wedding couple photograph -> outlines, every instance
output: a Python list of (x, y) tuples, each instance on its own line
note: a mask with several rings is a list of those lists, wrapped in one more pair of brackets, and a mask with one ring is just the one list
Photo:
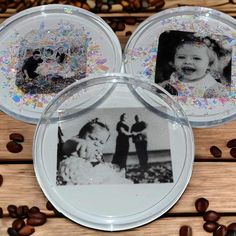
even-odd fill
[(76, 119), (62, 122), (58, 128), (57, 168), (57, 174), (56, 185), (63, 185), (119, 184), (137, 184), (168, 183), (173, 182), (172, 163), (171, 159), (170, 140), (168, 126), (168, 121), (145, 108), (107, 108), (94, 110), (80, 116)]

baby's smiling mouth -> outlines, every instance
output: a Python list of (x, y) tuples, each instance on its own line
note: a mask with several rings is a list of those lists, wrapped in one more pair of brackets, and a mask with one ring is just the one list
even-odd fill
[(185, 74), (189, 75), (195, 72), (197, 70), (193, 68), (188, 66), (185, 66), (181, 68), (182, 72)]

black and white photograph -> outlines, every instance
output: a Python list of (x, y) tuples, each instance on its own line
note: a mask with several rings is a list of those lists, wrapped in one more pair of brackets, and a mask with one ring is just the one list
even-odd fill
[(49, 45), (44, 47), (36, 48), (30, 48), (24, 47), (20, 48), (18, 58), (17, 70), (15, 83), (18, 88), (25, 93), (36, 94), (44, 94), (57, 93), (63, 89), (77, 80), (86, 77), (87, 54), (86, 47), (82, 45), (63, 45), (54, 45)]
[(169, 183), (173, 182), (173, 178), (168, 121), (145, 108), (105, 108), (103, 109), (95, 109), (75, 119), (61, 123), (58, 128), (57, 168), (57, 174), (56, 185), (80, 185), (103, 184), (154, 184)]
[(169, 30), (162, 33), (159, 38), (158, 44), (155, 79), (155, 82), (163, 87), (173, 95), (178, 96), (209, 98), (220, 98), (229, 96), (231, 81), (231, 79), (232, 46), (229, 45), (232, 39), (226, 36), (212, 34), (208, 35), (191, 32)]

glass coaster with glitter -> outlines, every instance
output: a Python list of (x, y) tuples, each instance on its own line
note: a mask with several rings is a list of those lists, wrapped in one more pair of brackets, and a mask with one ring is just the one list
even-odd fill
[(39, 185), (46, 196), (56, 209), (70, 219), (82, 225), (92, 228), (109, 231), (115, 231), (126, 230), (146, 224), (161, 216), (175, 204), (183, 193), (191, 177), (194, 157), (194, 141), (191, 127), (181, 107), (163, 88), (153, 83), (148, 83), (130, 75), (113, 73), (87, 78), (74, 83), (65, 89), (51, 101), (41, 116), (35, 136), (33, 148), (34, 167)]
[(235, 74), (236, 32), (235, 19), (225, 14), (215, 10), (199, 7), (181, 7), (163, 11), (150, 17), (141, 24), (132, 35), (127, 44), (125, 50), (125, 71), (134, 74), (139, 74), (145, 80), (153, 81), (166, 89), (169, 93), (173, 95), (177, 102), (181, 104), (190, 122), (193, 127), (206, 127), (226, 122), (235, 118), (236, 112), (235, 108), (236, 102), (236, 78)]
[(98, 16), (85, 10), (71, 6), (56, 4), (43, 6), (28, 9), (17, 14), (4, 21), (1, 26), (0, 37), (0, 58), (1, 64), (0, 73), (1, 77), (0, 82), (0, 109), (17, 119), (32, 123), (36, 123), (39, 119), (42, 112), (50, 100), (59, 92), (70, 84), (87, 76), (93, 74), (99, 74), (109, 72), (120, 72), (122, 59), (121, 54), (121, 48), (118, 39), (110, 27)]

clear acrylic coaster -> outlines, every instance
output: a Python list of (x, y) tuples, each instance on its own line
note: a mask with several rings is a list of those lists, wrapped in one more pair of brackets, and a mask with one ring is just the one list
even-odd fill
[(151, 16), (142, 23), (131, 36), (125, 48), (125, 57), (124, 66), (127, 73), (141, 76), (144, 80), (154, 82), (166, 89), (183, 108), (190, 122), (193, 127), (206, 127), (223, 123), (231, 120), (235, 118), (236, 93), (235, 60), (235, 48), (236, 42), (235, 38), (236, 32), (235, 19), (221, 12), (211, 9), (199, 7), (181, 7), (166, 10)]
[(31, 123), (37, 123), (43, 110), (51, 99), (60, 91), (72, 83), (91, 74), (101, 74), (109, 72), (119, 72), (121, 67), (122, 60), (120, 44), (117, 37), (108, 24), (98, 16), (85, 10), (71, 6), (55, 4), (27, 9), (13, 16), (8, 19), (0, 25), (0, 59), (1, 63), (0, 74), (0, 109), (17, 119)]
[(36, 130), (33, 147), (33, 161), (37, 179), (42, 190), (48, 199), (56, 208), (60, 212), (70, 219), (82, 225), (92, 228), (110, 231), (124, 230), (143, 225), (154, 220), (170, 209), (177, 201), (185, 190), (191, 176), (194, 157), (194, 143), (192, 130), (182, 109), (164, 89), (157, 85), (125, 74), (108, 74), (81, 80), (69, 86), (52, 99), (43, 113)]

